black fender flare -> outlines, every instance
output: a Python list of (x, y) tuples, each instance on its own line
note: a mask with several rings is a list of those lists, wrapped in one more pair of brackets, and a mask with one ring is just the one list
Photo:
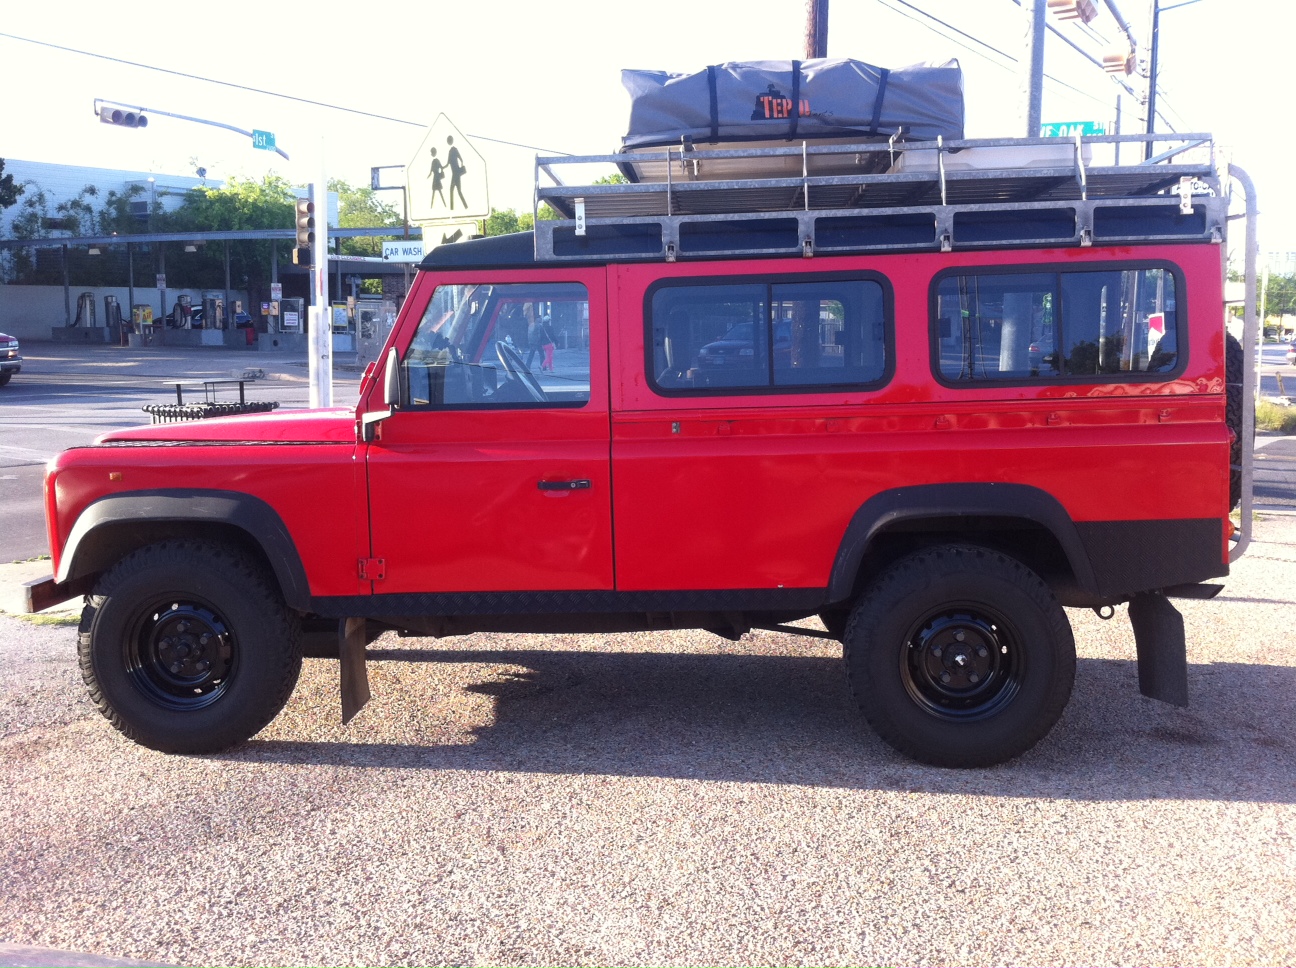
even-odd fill
[(182, 523), (186, 522), (232, 526), (246, 533), (250, 541), (261, 549), (273, 571), (288, 605), (299, 610), (308, 610), (310, 602), (309, 586), (303, 564), (290, 534), (278, 512), (262, 499), (243, 493), (212, 489), (158, 489), (118, 493), (98, 499), (85, 508), (75, 522), (65, 543), (56, 578), (61, 584), (92, 571), (83, 560), (78, 564), (78, 551), (93, 546), (95, 533), (108, 526), (121, 524)]
[(1006, 483), (960, 482), (912, 486), (880, 492), (866, 501), (852, 517), (839, 548), (830, 577), (827, 599), (831, 602), (847, 601), (853, 593), (855, 579), (866, 551), (877, 534), (896, 522), (926, 519), (989, 516), (1025, 519), (1048, 530), (1062, 547), (1079, 585), (1087, 591), (1097, 594), (1097, 584), (1089, 556), (1074, 522), (1060, 502), (1046, 492), (1028, 485)]

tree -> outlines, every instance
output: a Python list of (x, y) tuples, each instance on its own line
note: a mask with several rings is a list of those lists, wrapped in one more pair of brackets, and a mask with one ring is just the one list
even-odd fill
[[(389, 226), (398, 230), (403, 228), (402, 216), (390, 205), (380, 200), (376, 192), (370, 187), (354, 187), (339, 179), (331, 179), (328, 184), (329, 190), (337, 193), (339, 200), (339, 210), (338, 215), (340, 228), (372, 228)], [(338, 254), (382, 257), (382, 239), (377, 237), (338, 238)]]
[[(295, 196), (291, 185), (280, 176), (268, 174), (259, 181), (231, 178), (223, 188), (198, 187), (186, 192), (181, 205), (173, 212), (155, 212), (153, 222), (155, 231), (173, 232), (192, 231), (197, 235), (204, 232), (291, 228), (295, 218)], [(260, 301), (268, 290), (273, 245), (270, 241), (241, 240), (229, 242), (231, 287), (245, 289), (253, 306)], [(167, 274), (176, 276), (185, 287), (219, 289), (225, 285), (224, 245), (212, 244), (190, 253), (167, 248)], [(288, 258), (289, 245), (281, 245), (279, 255), (284, 259)]]
[(482, 235), (487, 236), (492, 236), (516, 233), (531, 230), (534, 226), (534, 219), (532, 213), (524, 213), (520, 215), (512, 208), (500, 210), (492, 208), (490, 214), (483, 222)]
[(0, 158), (0, 210), (8, 208), (15, 204), (24, 191), (24, 186), (14, 184), (13, 174), (4, 175), (4, 159)]

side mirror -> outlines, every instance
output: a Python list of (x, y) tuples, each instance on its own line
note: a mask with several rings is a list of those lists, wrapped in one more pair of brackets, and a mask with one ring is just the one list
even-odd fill
[(399, 408), (400, 402), (400, 361), (396, 348), (392, 347), (388, 352), (384, 372), (383, 397), (384, 404), (393, 410)]
[(361, 416), (359, 430), (361, 441), (370, 442), (376, 439), (376, 426), (393, 415), (400, 405), (400, 360), (396, 349), (392, 346), (386, 357), (383, 382), (383, 401), (387, 409), (365, 413)]

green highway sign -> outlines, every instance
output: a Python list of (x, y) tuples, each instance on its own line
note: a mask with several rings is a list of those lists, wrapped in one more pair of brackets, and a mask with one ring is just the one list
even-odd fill
[(271, 132), (253, 129), (252, 136), (253, 147), (258, 149), (271, 151), (276, 150), (275, 135)]
[(1039, 136), (1045, 138), (1072, 138), (1077, 135), (1086, 136), (1101, 136), (1107, 134), (1107, 126), (1105, 122), (1093, 121), (1080, 121), (1078, 122), (1064, 122), (1042, 123)]

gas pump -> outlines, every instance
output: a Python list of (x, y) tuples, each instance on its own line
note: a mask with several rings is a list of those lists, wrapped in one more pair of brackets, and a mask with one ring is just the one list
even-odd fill
[(203, 292), (203, 329), (226, 329), (226, 318), (223, 292)]
[(95, 301), (93, 292), (83, 292), (78, 297), (76, 317), (72, 324), (73, 327), (86, 327), (93, 328), (97, 327)]
[(117, 337), (124, 345), (126, 332), (123, 323), (123, 315), (117, 297), (112, 294), (104, 294), (105, 320), (104, 325), (110, 329), (116, 329)]
[(180, 294), (177, 298), (173, 311), (173, 326), (178, 329), (189, 330), (192, 326), (192, 297), (187, 294)]

